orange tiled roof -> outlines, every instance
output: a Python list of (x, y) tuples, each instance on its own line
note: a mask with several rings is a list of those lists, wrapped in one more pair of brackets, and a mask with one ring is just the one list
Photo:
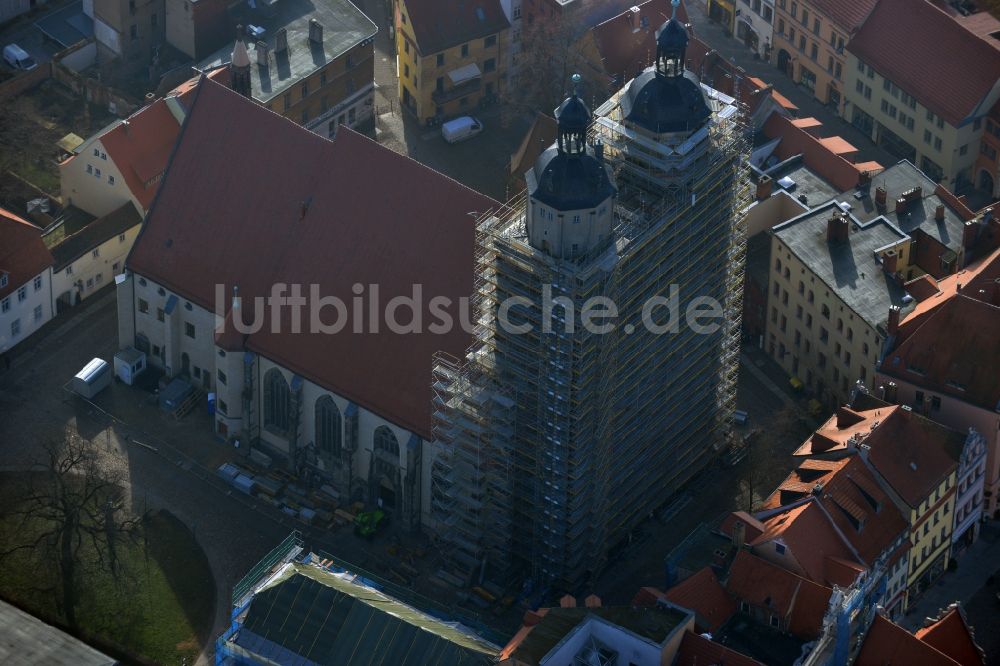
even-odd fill
[(6, 297), (54, 263), (53, 257), (43, 242), (40, 229), (17, 215), (0, 207), (0, 274), (7, 273), (7, 284), (0, 289), (0, 298)]
[(148, 210), (157, 189), (159, 180), (166, 168), (168, 160), (181, 127), (164, 100), (160, 99), (144, 107), (99, 137), (108, 155), (122, 174), (130, 190), (144, 210)]
[(908, 282), (904, 287), (918, 302), (915, 308), (900, 321), (900, 337), (905, 338), (924, 321), (929, 313), (958, 293), (960, 285), (964, 294), (999, 305), (994, 299), (1000, 296), (996, 291), (997, 280), (1000, 276), (1000, 247), (987, 256), (974, 262), (958, 272), (936, 280), (932, 276), (925, 275)]
[[(856, 35), (848, 42), (848, 50), (951, 124), (957, 125), (974, 113), (1000, 77), (1000, 52), (933, 5), (923, 0), (880, 0)], [(828, 0), (832, 5), (842, 0)]]
[(1000, 337), (1000, 306), (967, 296), (963, 293), (946, 299), (943, 303), (927, 313), (907, 335), (898, 347), (887, 355), (880, 368), (881, 374), (896, 377), (935, 392), (951, 395), (963, 401), (991, 411), (1000, 406), (1000, 354), (996, 353), (997, 341)]
[(736, 603), (723, 588), (710, 567), (705, 567), (675, 586), (663, 593), (663, 598), (678, 606), (693, 611), (696, 616), (696, 624), (699, 631), (717, 632), (732, 616), (736, 610)]
[[(826, 585), (838, 584), (844, 586), (852, 584), (859, 572), (864, 570), (864, 565), (856, 561), (850, 547), (837, 533), (833, 526), (831, 519), (819, 504), (812, 497), (806, 503), (791, 507), (762, 520), (767, 530), (749, 544), (756, 554), (767, 553), (766, 559), (772, 560), (770, 553), (774, 551), (774, 542), (782, 543), (791, 557), (801, 570), (797, 572), (812, 581)], [(831, 565), (829, 558), (836, 558), (840, 564)], [(851, 571), (844, 567), (847, 563)]]
[(917, 506), (955, 467), (965, 442), (965, 436), (897, 405), (859, 411), (843, 407), (795, 451), (793, 455), (811, 455), (835, 453), (847, 454), (863, 443), (867, 445), (869, 459), (873, 467), (908, 505)]
[(915, 637), (945, 654), (964, 666), (982, 666), (985, 662), (984, 654), (980, 646), (976, 643), (971, 629), (968, 625), (960, 606), (955, 605), (950, 608), (936, 621), (930, 625), (915, 632)]
[(804, 640), (812, 640), (822, 632), (822, 623), (833, 589), (818, 584), (766, 561), (742, 549), (737, 555), (730, 569), (726, 588), (739, 599), (757, 607), (766, 608), (780, 617), (789, 619), (789, 632)]
[(881, 615), (877, 615), (868, 631), (854, 664), (858, 666), (884, 666), (888, 664), (931, 666), (959, 666), (959, 662), (895, 624)]

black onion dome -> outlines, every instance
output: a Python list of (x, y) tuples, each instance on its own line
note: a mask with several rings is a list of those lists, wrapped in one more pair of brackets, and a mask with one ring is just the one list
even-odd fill
[(689, 42), (689, 37), (685, 27), (675, 16), (662, 25), (658, 31), (656, 36), (657, 46), (660, 51), (673, 52), (685, 50)]
[(660, 75), (651, 67), (635, 78), (622, 96), (621, 104), (625, 119), (655, 133), (694, 131), (704, 125), (711, 114), (698, 80), (691, 72), (685, 71), (683, 76), (668, 77)]
[(615, 189), (611, 182), (604, 164), (594, 156), (586, 152), (575, 154), (558, 151), (557, 146), (551, 146), (541, 154), (533, 168), (527, 175), (528, 190), (530, 197), (556, 210), (565, 211), (593, 208), (614, 194)]
[(569, 132), (577, 132), (582, 133), (586, 132), (589, 126), (591, 118), (590, 111), (580, 98), (574, 94), (563, 101), (555, 111), (555, 115), (560, 131)]

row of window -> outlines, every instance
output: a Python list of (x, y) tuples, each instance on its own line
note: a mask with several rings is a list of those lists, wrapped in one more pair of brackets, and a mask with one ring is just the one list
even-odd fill
[[(283, 435), (287, 434), (291, 426), (291, 392), (282, 372), (274, 367), (266, 373), (263, 382), (264, 426)], [(330, 455), (339, 456), (342, 447), (343, 435), (343, 421), (340, 410), (330, 396), (324, 395), (317, 399), (314, 408), (315, 430), (315, 444), (319, 452)], [(386, 426), (381, 426), (375, 429), (373, 437), (374, 451), (383, 455), (375, 457), (374, 464), (377, 472), (391, 476), (396, 473), (400, 452), (399, 443), (394, 433)]]
[[(101, 179), (101, 172), (100, 168), (93, 167), (92, 165), (88, 164), (86, 167), (86, 173), (94, 175), (96, 178)], [(115, 185), (115, 178), (113, 175), (109, 174), (107, 178), (108, 185)]]
[[(16, 294), (18, 303), (24, 302), (27, 299), (28, 291), (27, 285), (23, 285), (17, 289)], [(11, 297), (9, 296), (0, 301), (0, 312), (6, 313), (11, 309)], [(42, 289), (43, 283), (42, 276), (36, 276), (33, 280), (33, 289), (35, 293)], [(3, 284), (5, 287), (7, 280), (6, 273), (3, 277)]]
[[(10, 329), (11, 338), (15, 338), (19, 336), (21, 332), (21, 325), (20, 318), (16, 318), (11, 322)], [(40, 322), (43, 316), (43, 307), (40, 304), (33, 309), (33, 319), (35, 323)]]
[[(300, 83), (300, 96), (299, 101), (306, 99), (310, 93), (309, 81), (307, 80)], [(286, 92), (283, 97), (283, 107), (286, 111), (293, 105), (292, 92)], [(324, 68), (320, 73), (318, 90), (328, 85), (328, 73)], [(353, 94), (356, 90), (356, 84), (353, 77), (349, 77), (346, 82), (346, 91), (348, 95)], [(345, 61), (345, 71), (352, 69), (354, 65), (352, 54), (347, 54)], [(321, 101), (321, 113), (325, 113), (328, 107), (328, 96), (324, 96)], [(308, 121), (307, 111), (303, 111), (303, 123)], [(273, 104), (270, 108), (273, 110)]]

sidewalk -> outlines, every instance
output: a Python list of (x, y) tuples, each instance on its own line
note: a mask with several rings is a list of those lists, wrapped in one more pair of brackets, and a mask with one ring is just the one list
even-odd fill
[(989, 577), (1000, 570), (1000, 524), (992, 521), (983, 526), (979, 538), (958, 561), (957, 571), (946, 571), (907, 614), (901, 623), (905, 628), (911, 631), (921, 628), (926, 617), (936, 617), (940, 611), (957, 600), (966, 605), (979, 590), (986, 584)]
[(838, 115), (834, 109), (821, 103), (775, 66), (767, 62), (754, 58), (752, 52), (738, 40), (727, 36), (721, 26), (708, 20), (703, 3), (695, 1), (686, 4), (695, 36), (710, 46), (721, 56), (744, 69), (749, 75), (760, 78), (766, 83), (773, 84), (774, 88), (799, 107), (798, 117), (814, 117), (823, 123), (822, 134), (826, 136), (839, 135), (858, 149), (857, 162), (874, 160), (887, 167), (895, 164), (900, 160), (875, 145), (871, 139)]

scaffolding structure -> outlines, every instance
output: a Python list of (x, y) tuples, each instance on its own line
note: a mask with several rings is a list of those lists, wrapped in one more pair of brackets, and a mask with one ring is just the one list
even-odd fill
[[(444, 448), (431, 470), (431, 510), (442, 549), (454, 573), (472, 584), (488, 578), (502, 585), (523, 574), (542, 585), (574, 589), (602, 570), (635, 527), (722, 450), (735, 401), (746, 244), (745, 208), (749, 205), (747, 128), (735, 99), (702, 86), (714, 113), (708, 124), (692, 133), (652, 137), (621, 119), (620, 92), (599, 108), (589, 138), (611, 167), (617, 191), (612, 239), (573, 260), (556, 259), (530, 245), (525, 224), (528, 199), (524, 193), (477, 223), (476, 340), (463, 360), (439, 358), (435, 368), (435, 433)], [(712, 333), (696, 333), (685, 323), (665, 334), (649, 331), (640, 315), (651, 299), (667, 296), (675, 284), (682, 304), (704, 296), (722, 304), (722, 325)], [(582, 304), (601, 296), (615, 304), (619, 316), (609, 332), (589, 332), (581, 319)], [(542, 306), (545, 285), (574, 308), (555, 306), (548, 320)], [(498, 320), (501, 306), (517, 296), (535, 305), (510, 308), (509, 323)], [(515, 332), (506, 324), (527, 325), (527, 332)]]

